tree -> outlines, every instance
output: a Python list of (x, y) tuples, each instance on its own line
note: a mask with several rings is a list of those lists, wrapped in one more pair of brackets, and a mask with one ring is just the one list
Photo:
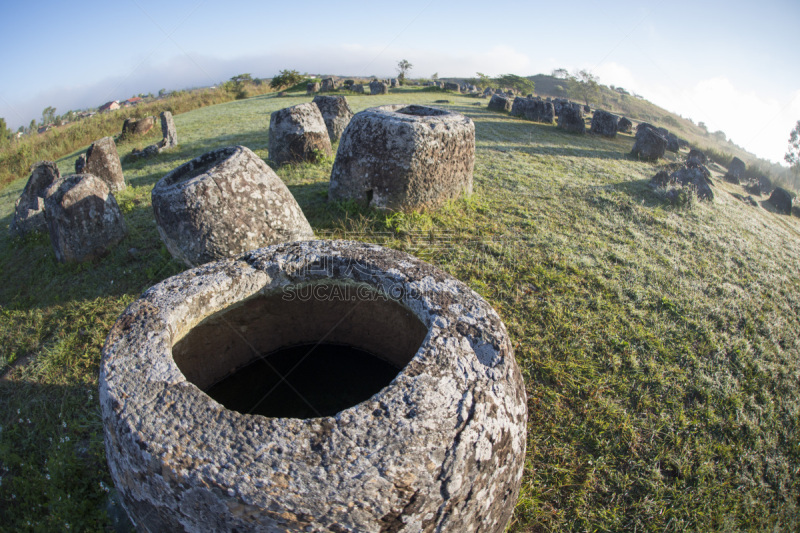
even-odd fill
[(163, 88), (158, 91), (158, 96), (160, 97), (164, 97), (166, 93), (167, 92), (165, 88)]
[(252, 76), (248, 73), (240, 74), (233, 77), (223, 85), (226, 90), (234, 94), (236, 99), (243, 99), (247, 97), (247, 87), (252, 81)]
[(270, 82), (270, 87), (275, 90), (278, 90), (296, 85), (305, 79), (297, 70), (281, 70), (278, 76), (273, 77)]
[(438, 75), (438, 71), (431, 76), (432, 81), (433, 80), (438, 80), (439, 76)]
[(789, 141), (789, 147), (784, 159), (799, 176), (800, 174), (800, 120), (798, 120), (794, 128), (790, 133)]
[(405, 59), (403, 59), (398, 62), (397, 66), (398, 76), (398, 80), (401, 84), (405, 82), (406, 75), (413, 67), (413, 65)]
[(495, 79), (497, 84), (500, 88), (511, 88), (522, 93), (533, 93), (535, 86), (534, 82), (527, 78), (512, 74), (504, 74)]
[(51, 106), (47, 106), (42, 112), (42, 125), (44, 126), (55, 122), (55, 116), (56, 108)]
[(493, 88), (497, 88), (497, 83), (493, 80), (487, 75), (480, 72), (476, 72), (476, 77), (464, 80), (471, 84), (477, 86), (481, 88), (485, 88), (489, 87)]
[(554, 69), (551, 74), (553, 78), (560, 79), (567, 79), (569, 78), (569, 74), (567, 70), (568, 69), (561, 68), (557, 68), (559, 69)]
[(589, 105), (591, 99), (596, 99), (599, 95), (599, 78), (586, 70), (580, 70), (568, 78), (569, 90), (578, 97), (584, 100), (585, 105)]

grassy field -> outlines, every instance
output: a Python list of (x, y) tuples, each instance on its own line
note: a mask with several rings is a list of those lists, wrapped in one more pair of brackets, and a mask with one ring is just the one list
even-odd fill
[[(277, 169), (319, 237), (365, 240), (408, 251), (449, 272), (482, 294), (501, 313), (513, 341), (529, 397), (528, 451), (523, 486), (511, 531), (798, 531), (800, 523), (800, 219), (775, 214), (763, 196), (755, 208), (732, 196), (742, 189), (715, 179), (716, 200), (672, 207), (648, 182), (658, 166), (628, 158), (633, 139), (625, 134), (612, 140), (572, 134), (486, 110), (486, 100), (403, 88), (387, 96), (347, 96), (353, 110), (389, 103), (435, 104), (471, 116), (476, 126), (475, 194), (432, 212), (391, 214), (325, 201), (332, 161)], [(171, 258), (157, 236), (149, 194), (158, 179), (181, 163), (217, 147), (242, 143), (267, 160), (269, 112), (311, 99), (294, 92), (287, 97), (261, 96), (200, 109), (175, 116), (180, 146), (153, 159), (130, 162), (123, 156), (157, 137), (118, 145), (129, 189), (117, 195), (131, 233), (106, 258), (84, 265), (58, 265), (45, 235), (12, 240), (7, 233), (14, 204), (25, 182), (19, 179), (0, 191), (0, 526), (0, 531), (108, 530), (118, 511), (105, 462), (96, 388), (101, 346), (117, 315), (147, 287), (186, 268)], [(58, 160), (62, 173), (70, 172), (77, 153)]]

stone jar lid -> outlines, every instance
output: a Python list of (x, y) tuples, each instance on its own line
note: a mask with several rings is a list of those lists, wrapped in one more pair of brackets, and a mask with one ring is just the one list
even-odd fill
[[(112, 477), (133, 520), (142, 530), (231, 531), (503, 531), (509, 520), (519, 492), (525, 453), (527, 412), (525, 389), (504, 324), (489, 304), (462, 282), (409, 255), (375, 245), (344, 241), (306, 241), (271, 246), (189, 270), (151, 287), (121, 315), (106, 339), (100, 375), (100, 391), (107, 455)], [(333, 282), (376, 290), (412, 313), (424, 328), (420, 346), (390, 383), (369, 399), (330, 416), (302, 419), (243, 414), (224, 408), (187, 379), (173, 359), (173, 347), (199, 325), (265, 296), (275, 295), (293, 286)]]

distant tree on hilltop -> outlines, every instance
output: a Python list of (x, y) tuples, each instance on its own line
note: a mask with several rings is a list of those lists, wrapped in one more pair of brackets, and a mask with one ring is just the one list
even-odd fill
[(397, 67), (398, 75), (398, 79), (401, 84), (404, 82), (407, 74), (413, 67), (411, 63), (405, 59), (403, 59), (398, 62)]
[(56, 108), (52, 106), (47, 106), (42, 112), (42, 126), (47, 125), (55, 122), (55, 116)]
[(586, 70), (580, 70), (568, 78), (569, 89), (570, 93), (583, 100), (586, 105), (590, 105), (590, 100), (595, 99), (599, 96), (600, 91), (599, 78)]
[(296, 70), (281, 70), (278, 76), (274, 76), (270, 82), (270, 87), (275, 90), (279, 90), (284, 88), (293, 86), (303, 81), (304, 77)]
[(800, 175), (800, 120), (798, 120), (794, 128), (790, 133), (789, 144), (788, 150), (784, 158), (786, 162), (790, 164), (794, 172)]
[(569, 77), (569, 73), (567, 69), (561, 68), (557, 68), (559, 69), (554, 69), (551, 74), (551, 76), (557, 79), (568, 79)]

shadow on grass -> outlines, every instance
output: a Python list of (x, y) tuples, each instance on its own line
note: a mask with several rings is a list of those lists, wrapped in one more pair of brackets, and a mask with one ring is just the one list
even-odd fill
[(626, 160), (633, 161), (636, 159), (631, 158), (628, 153), (622, 153), (617, 151), (597, 148), (578, 148), (569, 146), (547, 145), (534, 144), (529, 146), (523, 145), (512, 145), (496, 144), (486, 149), (506, 153), (518, 152), (533, 155), (563, 157), (563, 156), (601, 159), (606, 160)]
[(159, 237), (155, 226), (152, 222), (152, 211), (149, 204), (140, 204), (126, 211), (124, 215), (129, 234), (103, 257), (82, 263), (60, 263), (56, 260), (49, 237), (45, 232), (24, 237), (12, 238), (6, 234), (0, 238), (0, 305), (10, 311), (21, 311), (101, 298), (116, 298), (129, 294), (137, 294), (169, 276), (182, 271), (185, 267), (172, 259)]

